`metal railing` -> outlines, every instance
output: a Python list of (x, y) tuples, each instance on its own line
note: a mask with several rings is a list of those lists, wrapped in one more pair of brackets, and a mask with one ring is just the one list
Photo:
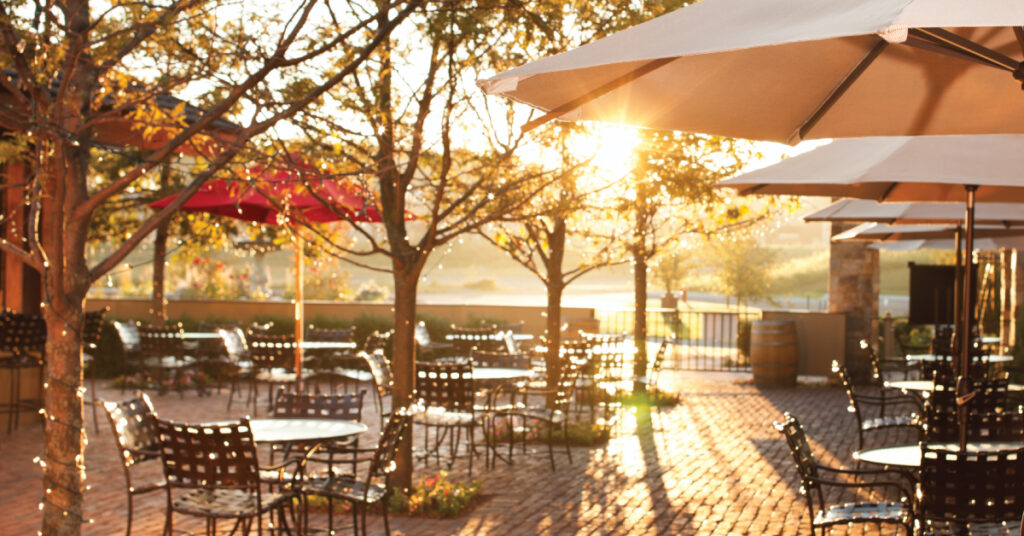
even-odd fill
[[(649, 308), (647, 312), (647, 342), (657, 344), (666, 338), (674, 338), (675, 342), (670, 348), (664, 364), (665, 369), (723, 371), (750, 371), (749, 358), (741, 353), (737, 346), (740, 333), (740, 326), (761, 319), (761, 311), (741, 309), (694, 310), (690, 309), (678, 310)], [(597, 315), (601, 333), (633, 332), (634, 310), (597, 310)]]

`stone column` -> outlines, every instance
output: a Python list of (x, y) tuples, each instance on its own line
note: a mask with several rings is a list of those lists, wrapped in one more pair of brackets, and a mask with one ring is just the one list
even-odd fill
[[(869, 369), (866, 355), (859, 347), (859, 340), (867, 339), (871, 345), (876, 345), (878, 330), (878, 298), (879, 284), (878, 251), (867, 247), (867, 242), (832, 242), (830, 248), (830, 259), (828, 288), (829, 296), (829, 313), (846, 313), (846, 341), (845, 362), (852, 375), (856, 378), (866, 378)], [(851, 228), (850, 224), (833, 223), (831, 230), (832, 236)]]

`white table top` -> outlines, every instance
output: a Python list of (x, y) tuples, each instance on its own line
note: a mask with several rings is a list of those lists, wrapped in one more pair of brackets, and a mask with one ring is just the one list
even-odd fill
[(310, 442), (340, 439), (360, 434), (368, 429), (366, 425), (355, 421), (327, 419), (285, 419), (266, 418), (262, 419), (251, 419), (250, 424), (255, 442), (260, 443)]
[(533, 371), (525, 369), (490, 367), (473, 367), (473, 376), (474, 380), (490, 381), (501, 380), (506, 380), (525, 379), (533, 376)]
[(182, 338), (187, 339), (193, 340), (210, 339), (217, 339), (221, 338), (219, 333), (215, 332), (202, 332), (186, 331), (182, 333)]
[(357, 344), (353, 342), (329, 341), (313, 341), (303, 340), (300, 346), (304, 349), (314, 350), (319, 349), (353, 349), (357, 347)]
[[(914, 444), (872, 449), (853, 453), (854, 459), (874, 464), (892, 467), (900, 467), (913, 468), (920, 467), (922, 454), (920, 444)], [(967, 452), (976, 453), (996, 452), (1004, 450), (1014, 450), (1024, 447), (1024, 442), (970, 442), (966, 444)], [(960, 450), (957, 443), (940, 443), (931, 445), (932, 447), (955, 451)]]
[[(899, 381), (885, 381), (886, 388), (887, 387), (909, 391), (932, 391), (934, 388), (934, 382), (931, 380), (901, 380)], [(1018, 384), (1009, 384), (1008, 391), (1019, 392), (1024, 391), (1024, 385)]]
[[(512, 335), (513, 340), (518, 341), (526, 341), (533, 340), (534, 336), (532, 334), (514, 333)], [(448, 334), (444, 338), (449, 341), (455, 341), (464, 339), (464, 337), (460, 337), (452, 334)], [(500, 333), (495, 335), (488, 335), (488, 339), (493, 340), (504, 340), (504, 334)], [(475, 335), (469, 337), (473, 340), (477, 340)]]
[[(948, 360), (946, 356), (938, 356), (931, 354), (908, 354), (905, 357), (908, 362), (919, 362), (921, 361), (932, 362), (940, 360)], [(1013, 361), (1014, 357), (1011, 355), (1001, 355), (992, 354), (980, 356), (980, 360), (984, 362), (995, 363), (1000, 363)], [(979, 359), (977, 356), (975, 360)]]

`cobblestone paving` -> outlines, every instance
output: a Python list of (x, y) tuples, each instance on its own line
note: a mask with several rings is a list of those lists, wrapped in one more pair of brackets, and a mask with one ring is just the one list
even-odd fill
[[(573, 465), (566, 464), (564, 454), (558, 454), (559, 470), (551, 472), (545, 449), (530, 457), (516, 456), (512, 466), (499, 461), (496, 470), (485, 471), (481, 459), (474, 463), (474, 477), (482, 481), (485, 496), (472, 511), (454, 521), (400, 517), (392, 521), (392, 533), (406, 535), (632, 534), (641, 535), (809, 534), (808, 516), (785, 441), (770, 425), (787, 410), (798, 416), (805, 425), (820, 462), (850, 465), (850, 451), (856, 447), (855, 420), (846, 410), (845, 394), (834, 386), (763, 390), (730, 382), (728, 377), (711, 373), (675, 373), (670, 388), (682, 396), (677, 408), (624, 413), (607, 447), (573, 448)], [(42, 430), (39, 424), (24, 425), (9, 437), (0, 434), (0, 536), (36, 534), (39, 520), (40, 473), (30, 460), (41, 452)], [(126, 508), (123, 478), (109, 427), (104, 420), (97, 434), (89, 423), (90, 441), (86, 457), (88, 481), (92, 487), (85, 496), (85, 515), (95, 521), (83, 528), (84, 535), (124, 534)], [(160, 416), (176, 420), (207, 420), (237, 417), (246, 412), (236, 404), (229, 415), (224, 392), (199, 399), (191, 392), (181, 399), (175, 394), (153, 397)], [(166, 497), (159, 491), (137, 500), (134, 534), (160, 534)], [(879, 534), (879, 527), (836, 527), (834, 534)], [(912, 442), (908, 434), (874, 437), (871, 444)], [(380, 516), (370, 514), (370, 533), (384, 534)], [(453, 479), (466, 479), (466, 463), (459, 461), (450, 474)], [(200, 530), (183, 516), (176, 516), (176, 528)], [(419, 476), (437, 473), (437, 465), (417, 466)], [(110, 399), (122, 399), (121, 391), (105, 389), (99, 394)], [(324, 516), (311, 516), (311, 527), (326, 527)], [(377, 422), (370, 403), (366, 423)], [(348, 522), (347, 516), (338, 515), (335, 522)], [(883, 527), (880, 533), (896, 533), (891, 527)], [(158, 478), (159, 466), (147, 475)]]

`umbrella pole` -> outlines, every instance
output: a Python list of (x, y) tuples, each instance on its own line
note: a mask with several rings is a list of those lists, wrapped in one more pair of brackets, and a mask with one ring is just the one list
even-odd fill
[(977, 185), (966, 185), (966, 215), (965, 219), (966, 235), (964, 251), (964, 261), (963, 291), (961, 301), (963, 305), (963, 333), (959, 340), (959, 361), (958, 366), (959, 374), (956, 387), (959, 431), (959, 443), (961, 451), (966, 450), (967, 436), (966, 438), (969, 403), (973, 395), (969, 388), (969, 376), (970, 352), (972, 333), (972, 318), (971, 289), (973, 285), (972, 261), (973, 249), (975, 200)]
[(956, 243), (955, 254), (955, 263), (953, 304), (954, 326), (953, 337), (950, 342), (950, 358), (953, 359), (959, 355), (959, 344), (958, 342), (962, 335), (962, 330), (963, 326), (961, 325), (962, 315), (961, 309), (963, 266), (962, 255), (963, 257), (962, 243), (963, 237), (963, 228), (958, 223), (954, 235)]
[(295, 257), (296, 261), (295, 272), (295, 338), (296, 342), (295, 349), (296, 392), (302, 393), (303, 338), (304, 332), (303, 291), (303, 242), (301, 237), (296, 232), (297, 246)]

